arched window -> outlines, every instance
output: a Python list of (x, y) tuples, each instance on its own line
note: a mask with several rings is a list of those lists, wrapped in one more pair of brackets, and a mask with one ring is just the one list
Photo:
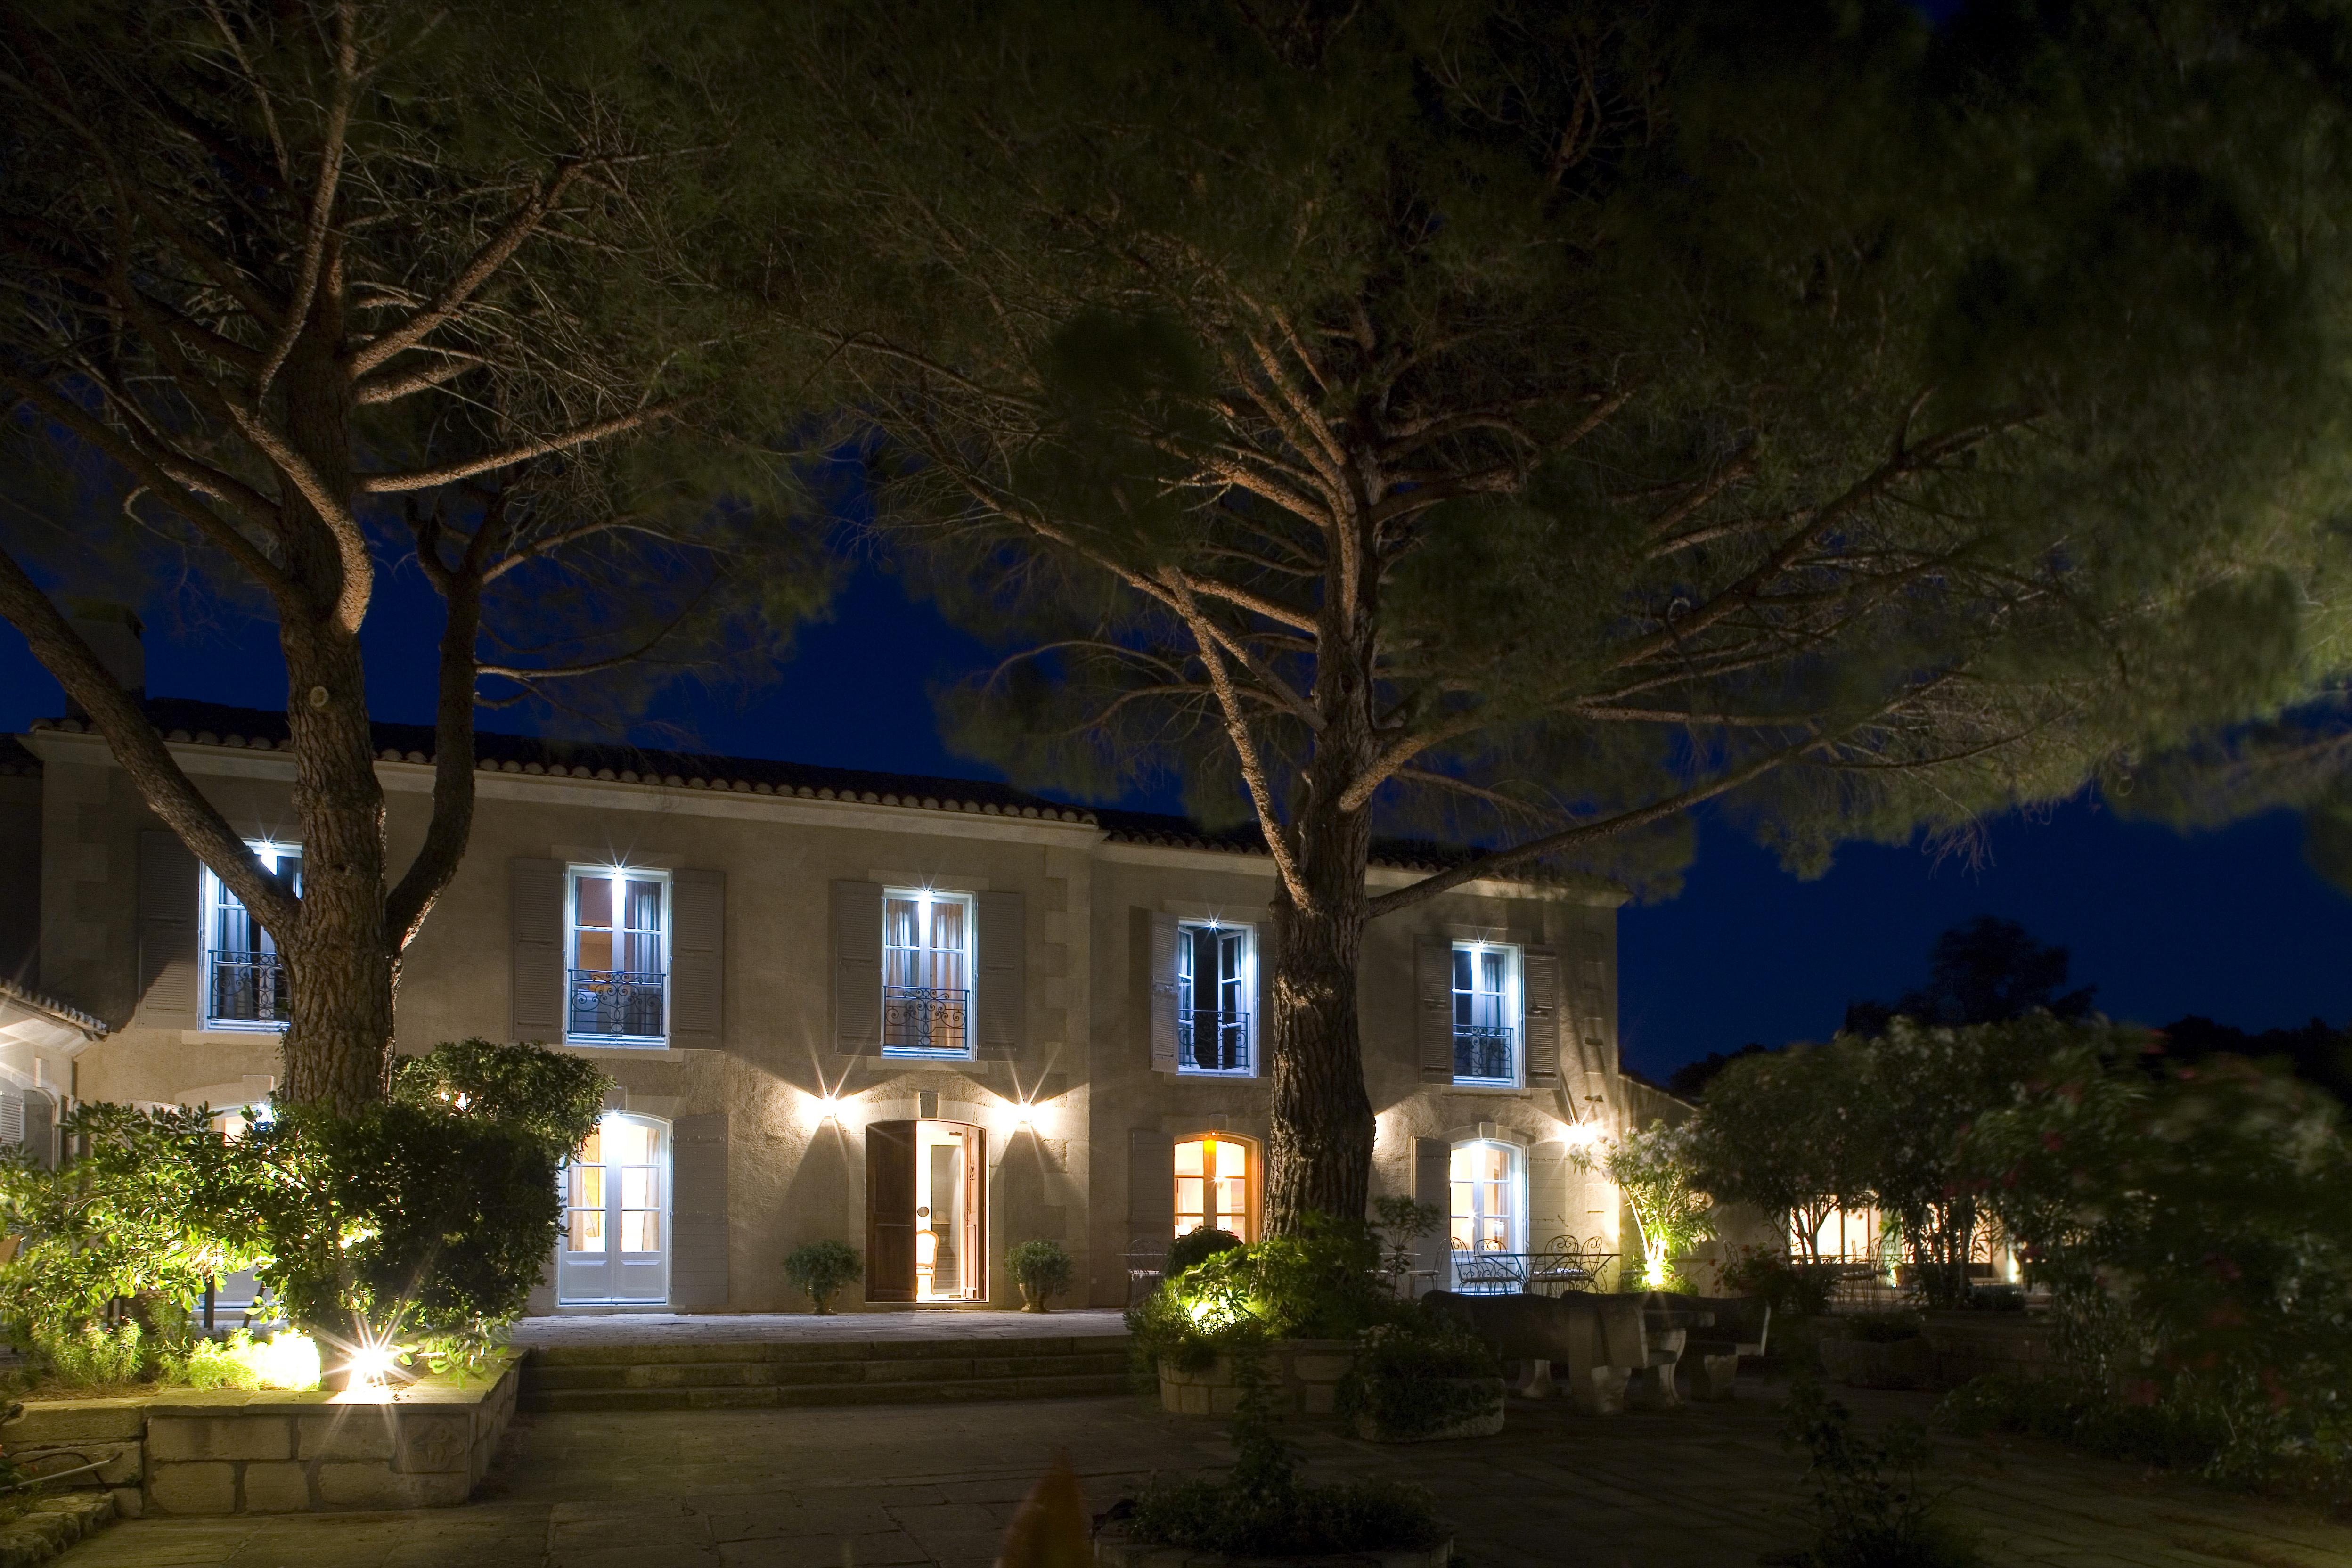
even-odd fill
[(1203, 1226), (1226, 1230), (1248, 1241), (1255, 1240), (1254, 1187), (1257, 1172), (1250, 1143), (1244, 1140), (1212, 1134), (1177, 1142), (1174, 1146), (1174, 1235), (1181, 1236)]
[(1451, 1150), (1450, 1173), (1452, 1246), (1455, 1251), (1524, 1252), (1526, 1210), (1524, 1179), (1520, 1152), (1516, 1146), (1496, 1141), (1480, 1140), (1455, 1143)]

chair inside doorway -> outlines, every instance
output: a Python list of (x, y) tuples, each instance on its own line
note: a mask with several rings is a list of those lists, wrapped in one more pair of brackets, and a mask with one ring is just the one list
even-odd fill
[(927, 1121), (869, 1123), (866, 1129), (867, 1244), (867, 1300), (946, 1306), (985, 1300), (985, 1132), (967, 1123)]

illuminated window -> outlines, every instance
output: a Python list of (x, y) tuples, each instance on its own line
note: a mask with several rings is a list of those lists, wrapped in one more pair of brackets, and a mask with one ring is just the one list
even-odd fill
[(1253, 1071), (1251, 997), (1255, 986), (1250, 928), (1213, 922), (1180, 922), (1178, 930), (1177, 1011), (1180, 1072), (1247, 1075)]
[(668, 1130), (659, 1120), (616, 1111), (605, 1113), (566, 1165), (560, 1185), (564, 1208), (562, 1243), (558, 1253), (558, 1300), (566, 1302), (665, 1300), (667, 1289), (667, 1223), (670, 1163)]
[[(289, 992), (284, 964), (274, 939), (208, 867), (203, 872), (205, 1023), (208, 1027), (229, 1029), (278, 1029), (288, 1023)], [(285, 879), (299, 896), (302, 856), (299, 847), (268, 842), (247, 843), (263, 867)]]
[(1209, 1135), (1177, 1142), (1174, 1147), (1174, 1235), (1181, 1236), (1202, 1227), (1224, 1229), (1248, 1241), (1255, 1239), (1251, 1187), (1253, 1175), (1249, 1144), (1242, 1140)]
[(667, 873), (657, 870), (601, 867), (573, 867), (571, 870), (571, 960), (568, 993), (567, 1037), (632, 1043), (656, 1043), (666, 1039)]
[(884, 903), (884, 1053), (893, 1055), (970, 1057), (972, 1038), (969, 1027), (971, 966), (972, 900), (970, 895), (919, 889), (886, 889)]
[(1516, 948), (1486, 943), (1455, 942), (1453, 952), (1454, 1081), (1486, 1085), (1516, 1086), (1518, 1080), (1517, 1043), (1519, 1011), (1518, 953)]
[(1489, 1140), (1454, 1144), (1450, 1154), (1452, 1247), (1458, 1252), (1492, 1251), (1524, 1252), (1524, 1205), (1519, 1151), (1511, 1145)]

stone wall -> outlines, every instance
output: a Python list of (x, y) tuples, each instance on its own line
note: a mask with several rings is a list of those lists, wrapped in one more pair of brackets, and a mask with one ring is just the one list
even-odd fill
[[(1336, 1414), (1338, 1387), (1353, 1363), (1356, 1347), (1350, 1341), (1293, 1340), (1274, 1342), (1263, 1351), (1263, 1369), (1268, 1384), (1270, 1414), (1278, 1418), (1287, 1415), (1328, 1416)], [(1209, 1367), (1197, 1373), (1182, 1371), (1163, 1360), (1158, 1368), (1162, 1407), (1174, 1414), (1227, 1416), (1238, 1411), (1244, 1392), (1233, 1357), (1219, 1354)]]
[(188, 1516), (437, 1507), (462, 1503), (486, 1473), (515, 1407), (520, 1374), (511, 1360), (497, 1377), (465, 1389), (429, 1380), (383, 1400), (317, 1393), (168, 1390), (147, 1397), (28, 1402), (24, 1417), (6, 1430), (9, 1449), (18, 1458), (49, 1458), (52, 1472), (73, 1452), (99, 1468), (66, 1484), (105, 1487), (124, 1513)]

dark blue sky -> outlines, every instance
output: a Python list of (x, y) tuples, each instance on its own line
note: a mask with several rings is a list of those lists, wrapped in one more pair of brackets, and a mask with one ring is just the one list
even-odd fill
[[(1980, 911), (2003, 915), (2074, 951), (2075, 982), (2098, 984), (2100, 1005), (2116, 1016), (2158, 1023), (2195, 1011), (2248, 1028), (2352, 1018), (2352, 902), (2303, 866), (2293, 818), (2274, 815), (2221, 832), (2188, 836), (2117, 819), (2095, 802), (2078, 802), (2034, 821), (2008, 817), (1991, 827), (1990, 862), (1973, 868), (1906, 848), (1850, 847), (1826, 878), (1801, 883), (1733, 834), (1709, 826), (1681, 897), (1625, 911), (1621, 929), (1622, 1016), (1628, 1063), (1654, 1074), (1715, 1049), (1827, 1036), (1853, 997), (1890, 997), (1924, 978), (1926, 951), (1937, 931)], [(928, 689), (982, 662), (985, 651), (899, 594), (895, 579), (870, 566), (853, 578), (826, 622), (803, 628), (777, 679), (751, 692), (681, 690), (656, 716), (679, 729), (657, 739), (718, 752), (879, 769), (984, 776), (986, 772), (949, 754), (935, 734)], [(283, 679), (269, 626), (229, 615), (191, 626), (166, 610), (149, 618), (150, 691), (269, 708), (283, 704)], [(386, 582), (368, 633), (372, 699), (380, 718), (429, 722), (436, 601), (413, 574)], [(0, 626), (0, 731), (21, 731), (31, 718), (61, 710), (59, 693), (13, 633)], [(490, 714), (488, 728), (513, 727), (510, 716)]]

